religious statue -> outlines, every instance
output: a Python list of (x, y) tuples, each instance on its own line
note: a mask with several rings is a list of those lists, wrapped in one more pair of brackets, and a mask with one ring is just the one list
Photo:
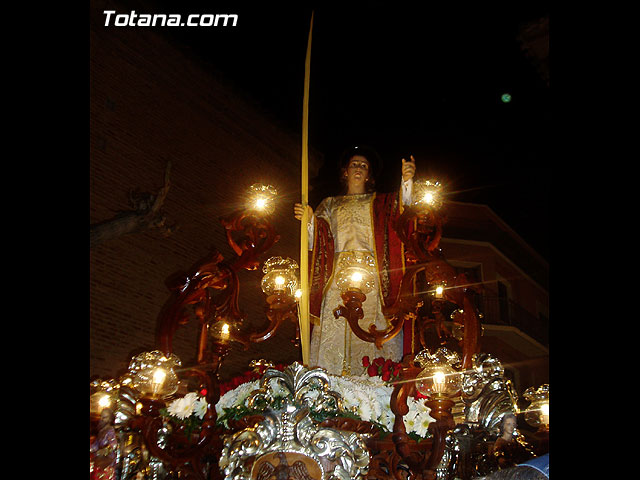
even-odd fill
[(517, 421), (516, 415), (512, 413), (506, 413), (503, 417), (499, 425), (500, 436), (495, 442), (492, 451), (492, 453), (500, 469), (508, 468), (527, 460), (533, 456), (532, 448), (516, 433)]
[[(342, 303), (340, 290), (336, 284), (336, 267), (342, 258), (356, 253), (368, 255), (371, 272), (374, 279), (371, 292), (367, 294), (363, 306), (364, 316), (358, 323), (366, 331), (372, 323), (381, 331), (389, 326), (382, 312), (383, 305), (392, 305), (397, 298), (404, 270), (403, 245), (394, 228), (395, 220), (400, 216), (404, 205), (410, 203), (415, 165), (413, 157), (408, 161), (402, 158), (402, 183), (400, 192), (388, 193), (375, 193), (375, 177), (381, 163), (379, 156), (370, 147), (360, 146), (345, 151), (340, 162), (340, 180), (343, 186), (343, 195), (325, 198), (314, 211), (309, 209), (310, 288), (309, 299), (312, 326), (309, 365), (322, 367), (330, 373), (359, 375), (364, 373), (362, 358), (367, 355), (371, 358), (383, 357), (397, 362), (401, 360), (404, 353), (402, 332), (386, 342), (379, 350), (374, 343), (366, 342), (355, 336), (344, 319), (335, 317), (334, 310)], [(303, 213), (302, 204), (296, 204), (294, 208), (295, 217), (300, 220)]]
[(114, 420), (114, 412), (108, 407), (102, 410), (98, 427), (98, 432), (95, 438), (90, 442), (91, 466), (91, 480), (115, 480), (116, 476), (116, 466), (118, 442), (113, 424)]

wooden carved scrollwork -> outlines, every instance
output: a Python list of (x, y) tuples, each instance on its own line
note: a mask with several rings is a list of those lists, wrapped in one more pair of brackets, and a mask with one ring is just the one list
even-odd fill
[[(464, 335), (462, 341), (463, 368), (470, 368), (472, 364), (472, 355), (478, 352), (479, 345), (480, 325), (477, 310), (473, 302), (471, 292), (479, 289), (478, 285), (471, 285), (465, 274), (456, 274), (455, 270), (446, 260), (438, 247), (442, 234), (442, 226), (445, 219), (435, 210), (420, 211), (407, 206), (398, 220), (396, 230), (406, 247), (408, 268), (403, 281), (403, 288), (407, 288), (405, 280), (413, 279), (419, 272), (423, 272), (427, 283), (431, 286), (444, 285), (443, 298), (434, 301), (432, 307), (435, 318), (436, 328), (439, 334), (444, 331), (443, 318), (440, 310), (444, 301), (451, 302), (458, 307), (457, 315), (455, 320), (464, 326)], [(417, 330), (423, 334), (426, 328), (424, 324)], [(425, 344), (423, 336), (420, 341)]]
[(238, 305), (239, 287), (237, 272), (242, 269), (255, 270), (260, 262), (260, 256), (278, 241), (279, 237), (265, 217), (252, 210), (243, 210), (221, 218), (229, 244), (238, 256), (230, 262), (225, 261), (219, 251), (213, 249), (187, 272), (180, 272), (169, 277), (165, 283), (171, 292), (158, 317), (156, 337), (159, 348), (166, 353), (171, 353), (173, 336), (178, 327), (185, 324), (193, 317), (197, 318), (200, 324), (200, 332), (198, 344), (198, 364), (206, 363), (224, 354), (208, 347), (209, 330), (214, 322), (223, 321), (229, 325), (229, 339), (239, 343), (246, 349), (250, 343), (267, 339), (270, 335), (250, 335), (242, 331), (242, 324), (245, 318)]
[(298, 308), (296, 300), (288, 295), (279, 292), (267, 297), (267, 306), (266, 313), (269, 323), (265, 329), (259, 332), (250, 333), (249, 342), (256, 343), (264, 341), (272, 337), (282, 323), (287, 320), (294, 322), (297, 328), (296, 333), (296, 340), (299, 339)]
[(271, 248), (280, 238), (272, 226), (268, 221), (267, 217), (259, 214), (253, 210), (243, 210), (221, 218), (220, 221), (225, 228), (226, 237), (228, 242), (238, 257), (235, 261), (231, 263), (231, 268), (235, 271), (243, 269), (250, 270), (254, 270), (258, 268), (261, 255)]
[(342, 316), (349, 324), (351, 329), (356, 336), (364, 341), (376, 344), (377, 348), (381, 348), (383, 343), (397, 334), (399, 329), (393, 327), (383, 331), (378, 331), (375, 325), (371, 324), (368, 332), (360, 327), (359, 322), (364, 316), (362, 305), (366, 298), (365, 294), (359, 291), (349, 290), (341, 295), (343, 302), (344, 303), (332, 311), (337, 319)]

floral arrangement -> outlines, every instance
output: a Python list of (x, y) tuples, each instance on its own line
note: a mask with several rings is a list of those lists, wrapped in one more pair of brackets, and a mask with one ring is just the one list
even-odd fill
[[(360, 376), (338, 376), (329, 374), (331, 389), (342, 395), (344, 411), (340, 414), (376, 424), (384, 435), (392, 431), (395, 418), (390, 406), (390, 402), (393, 386), (388, 384), (387, 375), (383, 372), (389, 372), (388, 379), (397, 378), (399, 370), (393, 362), (389, 363), (376, 359), (369, 364), (375, 366), (376, 371), (375, 375), (368, 375), (373, 372), (373, 367), (367, 374)], [(260, 412), (249, 410), (244, 402), (252, 392), (260, 387), (258, 378), (252, 379), (253, 375), (248, 374), (234, 378), (235, 387), (225, 392), (220, 398), (215, 407), (219, 423), (226, 427), (228, 420), (241, 418), (246, 415)], [(425, 404), (425, 398), (416, 399), (411, 397), (406, 400), (410, 411), (404, 417), (406, 430), (410, 437), (418, 441), (431, 435), (427, 431), (428, 424), (434, 420), (429, 414), (429, 409)], [(283, 389), (280, 393), (276, 392), (276, 397), (281, 394), (283, 399), (286, 393)], [(242, 379), (247, 379), (243, 384)]]
[(169, 418), (178, 423), (185, 425), (185, 432), (188, 437), (194, 429), (200, 427), (204, 416), (207, 410), (207, 402), (205, 398), (194, 392), (190, 392), (183, 397), (174, 400), (164, 409), (160, 411), (161, 415)]

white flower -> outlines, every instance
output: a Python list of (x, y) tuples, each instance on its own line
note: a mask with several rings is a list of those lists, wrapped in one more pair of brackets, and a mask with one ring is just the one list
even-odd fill
[(415, 431), (416, 418), (417, 412), (416, 410), (409, 409), (409, 411), (403, 418), (404, 423), (407, 433), (410, 433)]
[(198, 395), (194, 392), (189, 392), (191, 393), (188, 393), (183, 397), (185, 401), (186, 402), (187, 402), (193, 406), (198, 399)]
[(428, 431), (428, 427), (432, 420), (431, 417), (426, 414), (417, 415), (414, 427), (415, 434), (416, 433), (422, 437), (426, 437)]
[(185, 396), (181, 398), (174, 400), (169, 406), (167, 410), (172, 415), (178, 418), (183, 420), (189, 417), (193, 412), (193, 407), (194, 401), (193, 401)]
[(428, 433), (427, 429), (429, 424), (435, 420), (429, 415), (430, 410), (425, 403), (425, 399), (407, 398), (407, 404), (409, 408), (409, 412), (405, 415), (404, 420), (405, 426), (408, 433), (412, 432), (424, 437)]
[(394, 424), (395, 420), (395, 416), (391, 410), (390, 406), (388, 404), (383, 406), (382, 411), (380, 417), (378, 418), (378, 422), (385, 427), (387, 431), (392, 431)]
[(259, 380), (255, 380), (240, 385), (234, 389), (227, 392), (220, 398), (215, 407), (218, 416), (223, 416), (225, 407), (227, 409), (233, 408), (237, 405), (243, 405), (246, 399), (251, 392), (259, 387)]
[(369, 421), (373, 420), (372, 416), (374, 409), (371, 401), (367, 394), (360, 389), (356, 389), (353, 394), (354, 398), (356, 402), (357, 412), (360, 418), (365, 421)]
[(194, 407), (194, 413), (198, 418), (202, 419), (204, 416), (207, 410), (208, 406), (208, 404), (205, 398), (200, 398), (195, 402)]

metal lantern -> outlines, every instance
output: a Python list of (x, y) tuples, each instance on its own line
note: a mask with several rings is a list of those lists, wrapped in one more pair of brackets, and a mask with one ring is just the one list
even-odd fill
[(277, 196), (277, 191), (275, 187), (258, 183), (250, 185), (248, 192), (248, 207), (253, 210), (269, 214), (272, 213), (275, 207), (275, 200)]
[(134, 388), (147, 397), (159, 399), (171, 395), (177, 391), (179, 381), (174, 369), (182, 364), (180, 360), (175, 354), (166, 355), (158, 350), (155, 351), (145, 352), (134, 357), (129, 366), (129, 371), (132, 375), (132, 384)]
[(428, 209), (426, 208), (436, 209), (440, 208), (443, 202), (443, 187), (439, 182), (431, 180), (414, 180), (411, 198), (411, 205), (419, 209)]
[(336, 284), (343, 294), (348, 291), (357, 291), (366, 294), (372, 291), (375, 285), (375, 259), (369, 254), (365, 252), (350, 252), (341, 256), (338, 262), (336, 278)]
[(530, 425), (544, 430), (549, 428), (549, 384), (544, 384), (537, 388), (533, 387), (526, 389), (523, 395), (523, 399), (530, 401), (530, 405), (526, 409), (524, 415), (525, 421)]
[(297, 263), (292, 258), (284, 258), (278, 256), (267, 259), (263, 266), (263, 270), (264, 276), (261, 283), (261, 288), (266, 295), (271, 295), (279, 293), (287, 295), (294, 296), (298, 286), (298, 282), (296, 274), (298, 267)]
[(460, 392), (462, 378), (461, 373), (453, 366), (459, 364), (460, 360), (457, 354), (443, 347), (437, 350), (435, 354), (431, 354), (427, 351), (420, 352), (414, 360), (423, 368), (416, 380), (416, 388), (423, 395), (429, 398), (450, 398), (455, 396)]

